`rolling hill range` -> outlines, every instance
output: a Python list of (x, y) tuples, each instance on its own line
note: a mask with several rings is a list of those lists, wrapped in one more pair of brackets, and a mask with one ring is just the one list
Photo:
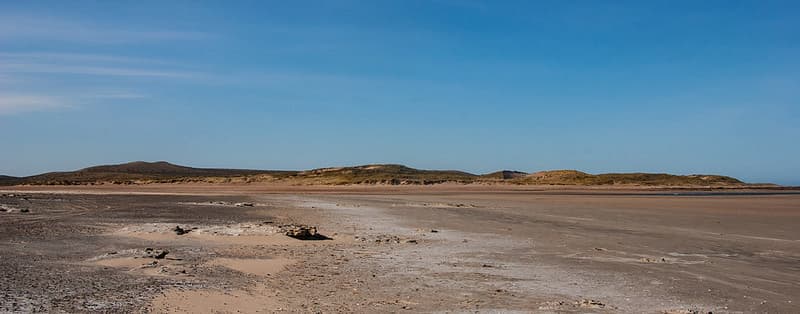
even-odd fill
[(235, 169), (218, 169), (196, 168), (181, 166), (162, 161), (158, 162), (146, 162), (138, 161), (124, 164), (96, 166), (69, 172), (52, 172), (8, 181), (20, 184), (43, 185), (66, 185), (106, 183), (143, 183), (196, 181), (202, 178), (217, 177), (236, 177), (266, 174), (282, 174), (282, 171), (245, 170)]
[(515, 182), (521, 184), (544, 185), (644, 185), (654, 186), (656, 185), (673, 186), (690, 185), (695, 186), (718, 185), (744, 185), (745, 183), (737, 179), (731, 177), (716, 175), (679, 175), (644, 173), (611, 173), (594, 175), (574, 170), (555, 170), (538, 172), (522, 177), (514, 178)]
[(427, 185), (445, 183), (472, 184), (551, 185), (590, 186), (709, 186), (726, 187), (749, 186), (736, 178), (716, 175), (682, 175), (639, 173), (626, 173), (590, 174), (574, 170), (563, 170), (545, 171), (528, 174), (523, 172), (506, 170), (480, 175), (454, 170), (422, 170), (394, 164), (378, 164), (347, 167), (324, 168), (302, 171), (286, 171), (196, 168), (177, 165), (162, 161), (158, 162), (146, 162), (139, 161), (124, 164), (96, 166), (69, 172), (54, 172), (19, 178), (0, 175), (0, 185), (73, 185), (118, 184), (179, 183), (204, 182), (209, 183), (276, 183), (296, 185), (341, 185), (364, 184), (405, 185)]
[(325, 168), (299, 172), (290, 178), (304, 183), (329, 185), (352, 184), (389, 184), (393, 185), (420, 184), (433, 184), (449, 182), (462, 183), (470, 183), (475, 181), (478, 176), (466, 172), (450, 170), (422, 170), (411, 168), (401, 165), (388, 164), (384, 165), (379, 164), (375, 165), (369, 165), (350, 167)]

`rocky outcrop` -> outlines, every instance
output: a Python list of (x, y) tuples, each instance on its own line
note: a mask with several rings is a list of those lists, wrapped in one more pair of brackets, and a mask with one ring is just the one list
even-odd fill
[(301, 240), (329, 240), (332, 239), (319, 233), (318, 232), (316, 226), (298, 225), (291, 224), (289, 225), (284, 225), (280, 227), (281, 231), (286, 235), (293, 238)]

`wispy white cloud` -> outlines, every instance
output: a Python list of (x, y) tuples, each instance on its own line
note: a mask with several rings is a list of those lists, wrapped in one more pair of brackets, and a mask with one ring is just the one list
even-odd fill
[(138, 30), (120, 29), (105, 25), (95, 25), (77, 21), (65, 20), (52, 17), (0, 14), (0, 41), (7, 40), (42, 40), (64, 42), (73, 42), (103, 44), (119, 44), (147, 42), (187, 40), (199, 40), (211, 37), (208, 33), (189, 31), (180, 31), (164, 29)]
[(47, 52), (0, 52), (0, 58), (7, 60), (18, 62), (75, 62), (98, 63), (126, 63), (149, 64), (157, 64), (161, 65), (174, 63), (162, 60), (149, 58), (141, 58), (125, 56), (83, 53)]
[[(90, 107), (96, 105), (120, 104), (129, 103), (151, 97), (139, 91), (155, 79), (166, 81), (188, 81), (205, 78), (205, 74), (184, 70), (177, 64), (156, 59), (131, 57), (122, 55), (112, 55), (85, 53), (39, 52), (18, 52), (0, 52), (0, 110), (0, 115), (7, 115), (25, 113)], [(76, 78), (67, 80), (55, 75), (66, 75)], [(82, 84), (87, 79), (90, 84)]]
[[(0, 115), (69, 109), (105, 104), (128, 103), (150, 97), (138, 89), (147, 92), (147, 86), (152, 86), (151, 80), (158, 79), (158, 83), (179, 80), (184, 81), (205, 78), (204, 74), (188, 70), (178, 62), (114, 54), (102, 54), (97, 51), (121, 51), (107, 49), (115, 45), (169, 44), (170, 42), (203, 40), (211, 37), (209, 33), (139, 25), (134, 27), (129, 23), (112, 23), (86, 19), (71, 19), (58, 16), (33, 15), (10, 12), (0, 12), (0, 47), (6, 48), (0, 51)], [(43, 51), (20, 51), (25, 46), (50, 47)], [(59, 47), (70, 47), (68, 52), (52, 50)]]
[(7, 94), (0, 92), (0, 115), (7, 115), (25, 112), (49, 110), (68, 107), (71, 107), (62, 100), (54, 97), (33, 95)]
[(86, 97), (96, 99), (118, 99), (122, 100), (129, 99), (142, 99), (150, 97), (146, 94), (128, 91), (120, 91), (99, 91)]
[(45, 73), (64, 74), (87, 75), (110, 76), (143, 77), (178, 78), (197, 78), (199, 74), (188, 72), (147, 69), (106, 66), (67, 65), (54, 64), (14, 63), (4, 63), (0, 65), (0, 73)]
[(32, 73), (51, 74), (65, 74), (103, 76), (134, 77), (163, 78), (177, 79), (200, 78), (202, 74), (181, 69), (179, 65), (175, 63), (158, 59), (133, 57), (121, 55), (95, 54), (91, 53), (37, 52), (6, 52), (0, 51), (0, 75)]
[(101, 89), (92, 91), (82, 91), (79, 93), (68, 91), (61, 91), (51, 92), (46, 94), (33, 91), (18, 92), (14, 91), (0, 91), (0, 116), (18, 114), (30, 112), (35, 112), (82, 108), (86, 106), (114, 104), (120, 102), (150, 98), (149, 95), (135, 91), (122, 89)]

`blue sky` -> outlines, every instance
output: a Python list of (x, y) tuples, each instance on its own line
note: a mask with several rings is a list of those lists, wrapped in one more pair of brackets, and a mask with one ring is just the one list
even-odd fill
[(164, 160), (193, 166), (275, 169), (299, 169), (372, 163), (400, 163), (421, 168), (460, 169), (480, 173), (503, 169), (530, 171), (570, 168), (596, 173), (638, 171), (680, 173), (720, 173), (752, 181), (800, 185), (800, 29), (800, 6), (794, 1), (470, 1), (464, 0), (380, 1), (151, 1), (0, 1), (0, 174), (21, 175), (137, 160)]

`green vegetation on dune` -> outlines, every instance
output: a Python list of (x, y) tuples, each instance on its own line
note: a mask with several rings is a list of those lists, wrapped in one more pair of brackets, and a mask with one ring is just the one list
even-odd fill
[(574, 170), (556, 170), (533, 173), (527, 176), (515, 179), (513, 183), (522, 184), (545, 185), (635, 185), (658, 186), (698, 186), (743, 185), (744, 183), (737, 179), (731, 177), (715, 175), (680, 175), (664, 174), (642, 173), (613, 173), (593, 175)]
[(624, 185), (647, 186), (745, 186), (746, 184), (734, 178), (716, 175), (682, 175), (639, 173), (612, 173), (595, 175), (573, 170), (563, 170), (545, 171), (529, 174), (517, 171), (504, 170), (482, 175), (452, 170), (422, 170), (394, 164), (378, 164), (348, 167), (325, 168), (303, 171), (281, 171), (195, 168), (176, 165), (165, 162), (134, 162), (125, 164), (97, 166), (70, 172), (55, 172), (21, 178), (0, 176), (0, 185), (15, 185), (19, 184), (40, 185), (140, 184), (157, 183), (189, 183), (194, 182), (217, 183), (276, 183), (296, 185), (340, 185), (363, 184), (408, 185), (425, 185), (445, 183), (468, 184), (472, 183), (487, 184), (602, 186)]
[(385, 164), (363, 165), (362, 166), (318, 169), (300, 172), (288, 178), (297, 180), (302, 184), (322, 184), (331, 185), (354, 184), (390, 184), (394, 185), (417, 184), (433, 184), (449, 182), (464, 183), (469, 183), (474, 182), (477, 176), (469, 173), (459, 171), (437, 170), (421, 170), (407, 167), (402, 165)]

